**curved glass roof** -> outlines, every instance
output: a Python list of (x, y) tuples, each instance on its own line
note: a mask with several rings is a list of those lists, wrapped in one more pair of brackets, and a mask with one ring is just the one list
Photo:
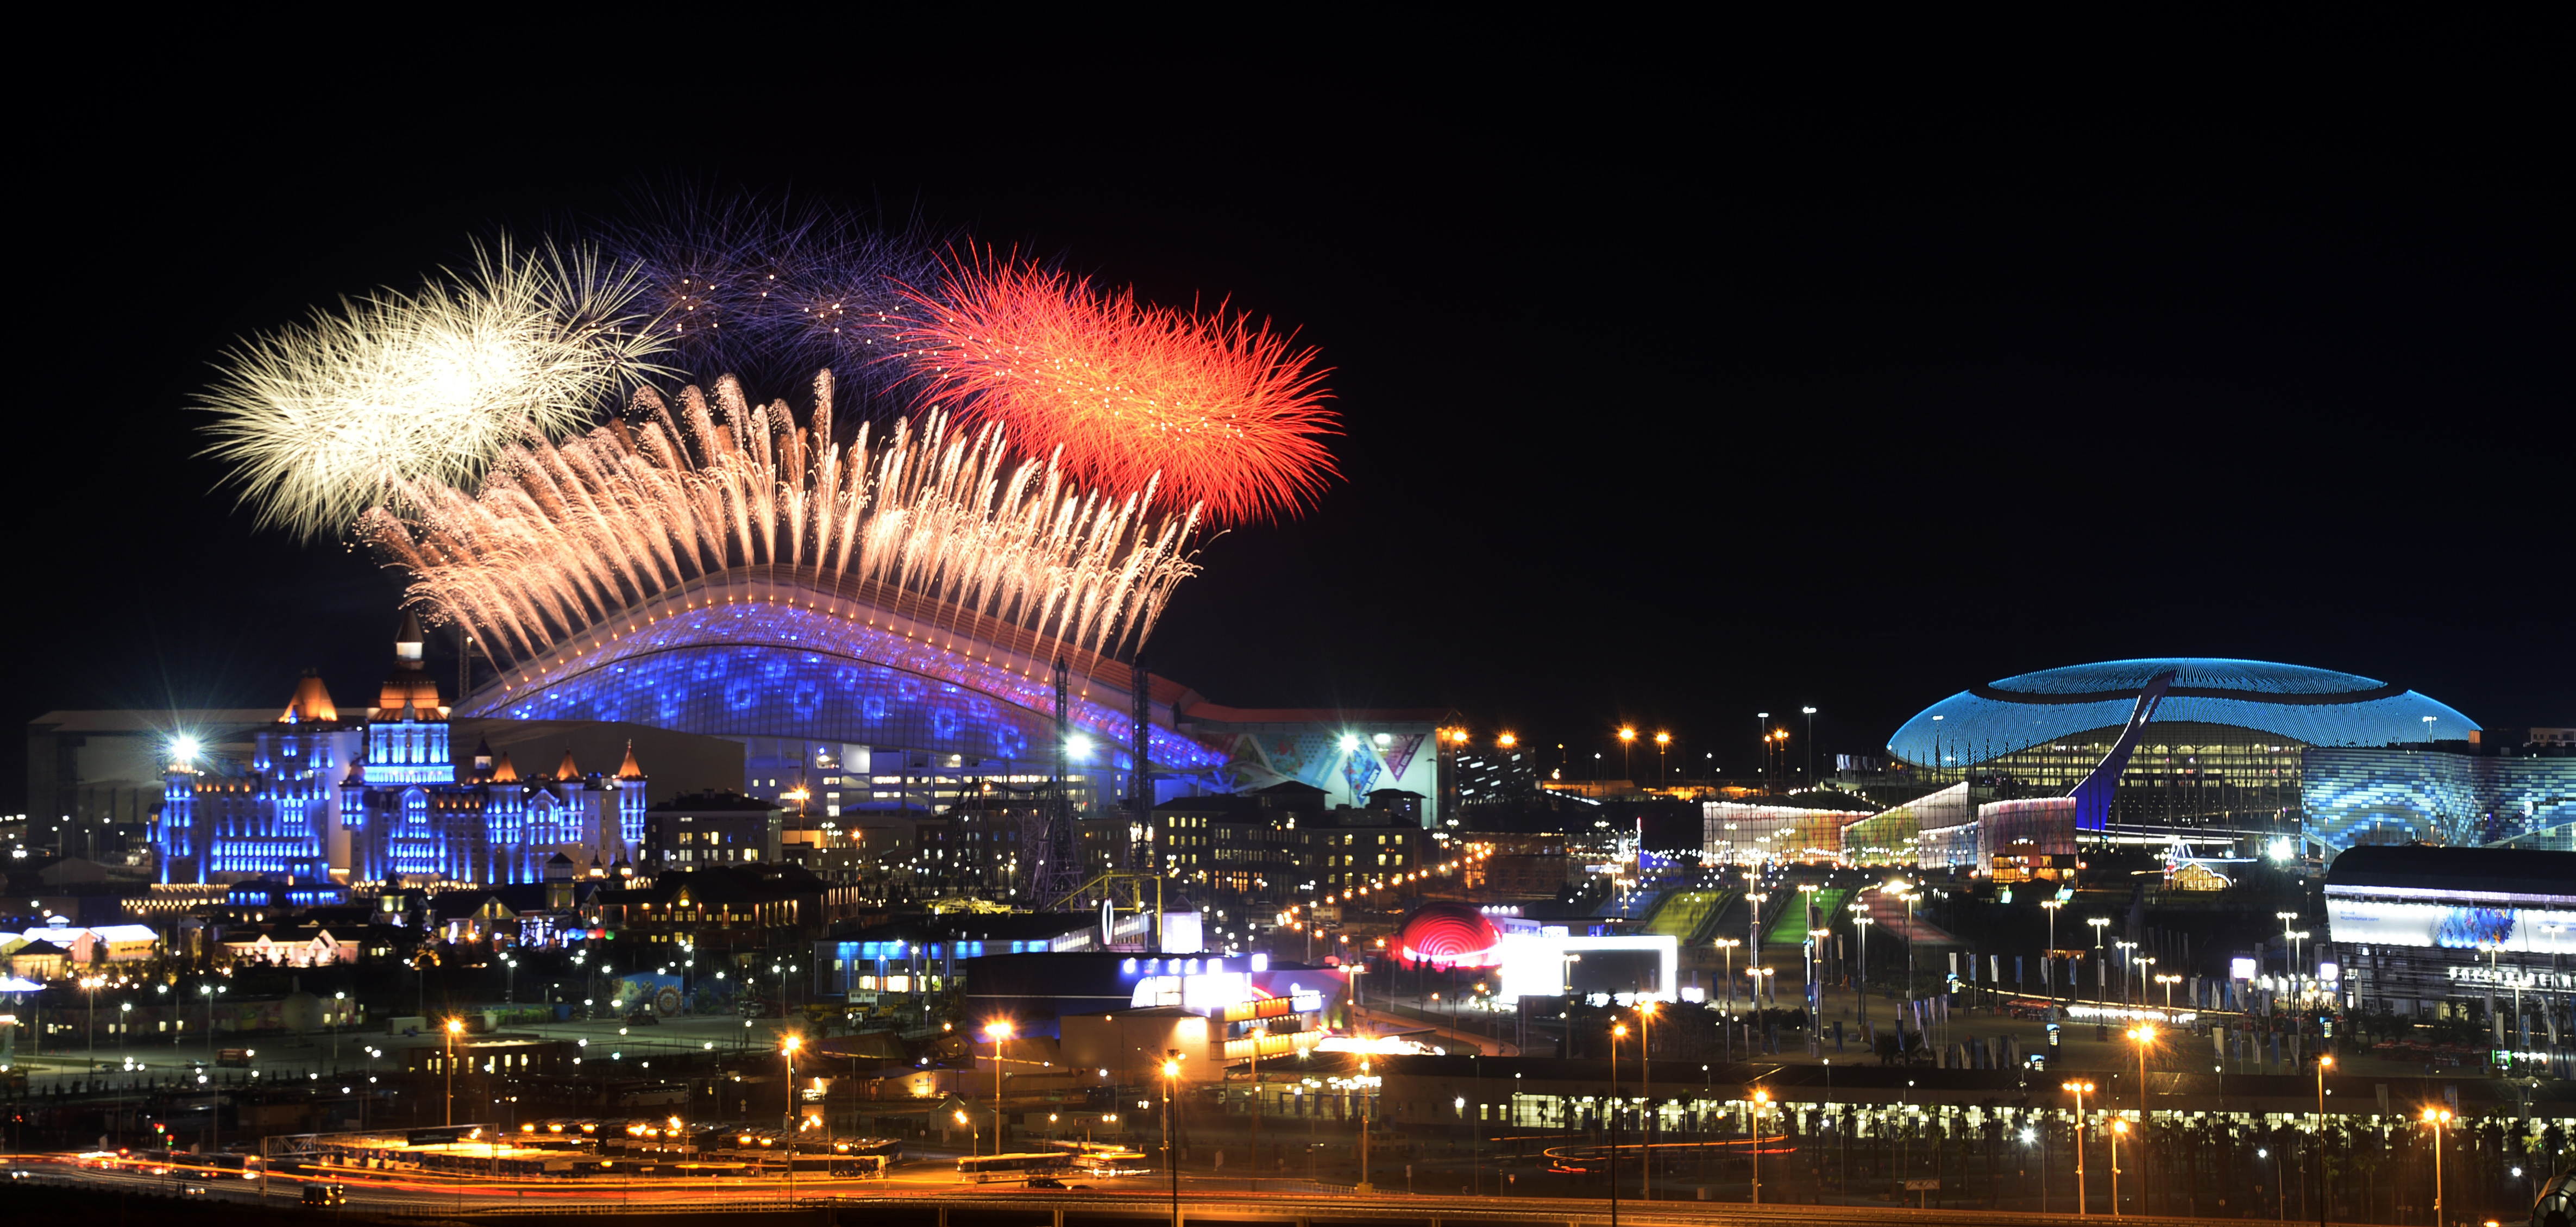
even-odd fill
[(2219, 658), (2145, 658), (2057, 668), (2010, 677), (1945, 698), (1908, 721), (1887, 743), (1893, 756), (1916, 765), (1974, 763), (2090, 730), (2121, 726), (2129, 717), (2137, 692), (2155, 675), (2170, 669), (2175, 675), (2153, 723), (2197, 722), (2267, 732), (2304, 745), (2371, 745), (2459, 738), (2482, 727), (2455, 709), (2415, 692), (2352, 674), (2277, 663)]

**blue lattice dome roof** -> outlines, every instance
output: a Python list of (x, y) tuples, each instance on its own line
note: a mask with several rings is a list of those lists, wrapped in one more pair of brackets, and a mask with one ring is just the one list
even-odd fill
[(2175, 675), (2153, 723), (2198, 723), (2243, 728), (2307, 745), (2374, 745), (2463, 737), (2480, 726), (2455, 709), (2416, 692), (2350, 673), (2268, 662), (2218, 658), (2148, 658), (2063, 667), (2010, 677), (1945, 698), (1910, 719), (1887, 745), (1894, 757), (1919, 765), (1982, 761), (2079, 733), (2122, 725), (2129, 717), (2137, 694), (2155, 675), (2170, 670)]

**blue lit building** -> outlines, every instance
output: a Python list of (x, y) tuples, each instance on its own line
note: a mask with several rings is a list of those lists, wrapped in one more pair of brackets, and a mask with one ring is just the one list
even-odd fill
[[(2286, 838), (2328, 857), (2353, 843), (2396, 840), (2398, 829), (2447, 843), (2488, 844), (2564, 837), (2576, 791), (2562, 779), (2569, 759), (2495, 756), (2476, 722), (2445, 704), (2398, 685), (2325, 669), (2236, 659), (2152, 658), (2058, 668), (2010, 677), (1945, 698), (1906, 722), (1889, 741), (1890, 754), (1937, 782), (1972, 778), (2008, 797), (2065, 796), (2102, 762), (2134, 713), (2148, 712), (2102, 816), (2080, 825), (2103, 838), (2155, 844), (2179, 839), (2249, 850)], [(2142, 705), (2141, 698), (2159, 677), (2167, 677), (2160, 698)]]
[[(747, 794), (774, 802), (801, 792), (808, 812), (823, 819), (865, 809), (943, 809), (994, 789), (1034, 792), (1054, 783), (1057, 661), (1066, 664), (1067, 787), (1082, 808), (1131, 795), (1135, 712), (1129, 666), (997, 620), (931, 602), (869, 600), (808, 577), (744, 568), (703, 577), (625, 609), (511, 667), (461, 704), (463, 714), (516, 719), (622, 721), (745, 742)], [(1224, 787), (1228, 753), (1174, 730), (1174, 707), (1188, 692), (1165, 679), (1153, 679), (1147, 701), (1150, 768), (1160, 797)]]
[(183, 761), (169, 765), (154, 833), (161, 882), (204, 885), (244, 881), (517, 884), (542, 882), (546, 863), (558, 853), (602, 876), (631, 862), (642, 841), (647, 780), (631, 749), (615, 776), (582, 772), (569, 753), (550, 777), (523, 779), (508, 759), (480, 746), (461, 780), (454, 760), (449, 709), (422, 667), (423, 638), (417, 621), (406, 615), (396, 637), (396, 664), (365, 719), (344, 719), (319, 676), (306, 676), (275, 723), (256, 732), (245, 773), (224, 774)]

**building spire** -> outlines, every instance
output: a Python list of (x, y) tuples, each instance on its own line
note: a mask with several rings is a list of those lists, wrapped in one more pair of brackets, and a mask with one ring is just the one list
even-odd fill
[(633, 743), (631, 739), (627, 742), (624, 758), (616, 777), (622, 781), (639, 781), (647, 778), (637, 760)]
[(402, 613), (395, 638), (395, 650), (399, 668), (417, 670), (423, 667), (425, 637), (415, 612), (407, 608)]

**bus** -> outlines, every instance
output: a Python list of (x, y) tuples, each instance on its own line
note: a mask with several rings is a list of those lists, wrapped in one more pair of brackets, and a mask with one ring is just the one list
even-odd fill
[(1103, 1145), (1087, 1146), (1073, 1157), (1075, 1171), (1083, 1176), (1104, 1177), (1141, 1174), (1150, 1170), (1146, 1154), (1143, 1150)]
[(962, 1157), (957, 1160), (961, 1182), (977, 1184), (995, 1182), (1024, 1181), (1035, 1176), (1055, 1176), (1075, 1171), (1074, 1155), (1057, 1152), (1038, 1152)]

